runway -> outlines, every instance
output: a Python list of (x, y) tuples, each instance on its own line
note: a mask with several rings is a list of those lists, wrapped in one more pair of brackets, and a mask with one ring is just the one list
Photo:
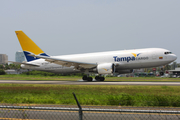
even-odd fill
[(151, 85), (166, 86), (180, 86), (180, 82), (121, 82), (117, 81), (119, 82), (115, 81), (102, 81), (104, 82), (95, 81), (89, 82), (80, 80), (74, 81), (44, 81), (42, 80), (38, 81), (40, 80), (35, 81), (29, 80), (0, 80), (0, 83), (4, 83), (17, 84), (55, 84), (70, 85)]

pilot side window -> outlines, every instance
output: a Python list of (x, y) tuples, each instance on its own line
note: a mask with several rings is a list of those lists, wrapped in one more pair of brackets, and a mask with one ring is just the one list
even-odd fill
[(172, 54), (172, 52), (165, 52), (163, 53), (167, 55), (168, 54)]

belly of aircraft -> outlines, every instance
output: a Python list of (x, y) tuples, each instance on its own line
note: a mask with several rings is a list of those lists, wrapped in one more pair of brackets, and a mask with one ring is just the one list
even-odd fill
[(131, 63), (119, 64), (118, 69), (133, 69), (148, 68), (158, 66), (162, 66), (167, 64), (171, 62), (165, 61), (155, 61), (157, 62), (151, 61), (151, 62), (147, 62), (135, 63)]

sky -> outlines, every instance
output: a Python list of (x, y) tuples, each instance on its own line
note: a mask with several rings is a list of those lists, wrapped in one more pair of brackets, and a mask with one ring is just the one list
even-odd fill
[(8, 61), (15, 61), (15, 51), (23, 51), (15, 34), (15, 30), (22, 30), (46, 53), (50, 55), (61, 55), (85, 53), (131, 49), (148, 48), (164, 48), (169, 50), (176, 54), (178, 58), (176, 62), (180, 63), (180, 0), (0, 0), (0, 41), (1, 45), (0, 50), (0, 54), (8, 54)]

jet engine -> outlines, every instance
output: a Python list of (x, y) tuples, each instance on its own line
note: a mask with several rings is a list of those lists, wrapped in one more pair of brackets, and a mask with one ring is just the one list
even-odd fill
[(113, 63), (102, 63), (104, 64), (100, 64), (97, 66), (97, 70), (98, 74), (110, 74), (114, 72), (115, 71), (114, 68), (115, 68)]

